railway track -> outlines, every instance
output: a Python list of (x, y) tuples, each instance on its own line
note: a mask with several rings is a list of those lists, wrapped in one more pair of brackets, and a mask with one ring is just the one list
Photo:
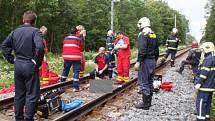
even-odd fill
[[(112, 93), (105, 94), (102, 96), (96, 99), (91, 101), (92, 102), (87, 103), (81, 107), (74, 110), (68, 112), (55, 119), (55, 121), (67, 121), (67, 120), (71, 121), (76, 120), (82, 117), (98, 107), (102, 105), (108, 101), (115, 97), (119, 94), (130, 88), (135, 85), (136, 85), (137, 79), (137, 77), (133, 79), (130, 82), (125, 84), (120, 87), (116, 88)], [(180, 50), (176, 56), (177, 59), (179, 57), (186, 53), (189, 49), (190, 48), (188, 48)], [(162, 69), (166, 64), (170, 62), (170, 60), (169, 60), (165, 63), (161, 65), (157, 65), (155, 71), (158, 71)], [(136, 63), (132, 63), (133, 66)]]
[[(115, 97), (119, 94), (130, 88), (136, 84), (137, 80), (137, 78), (135, 78), (130, 81), (130, 82), (115, 89), (114, 89), (112, 93), (105, 94), (99, 97), (98, 98), (87, 103), (81, 107), (63, 114), (63, 115), (59, 116), (53, 120), (57, 121), (74, 120), (76, 120), (87, 114), (93, 110), (94, 109), (102, 105), (109, 100)], [(41, 89), (41, 93), (48, 92), (46, 91), (51, 91), (51, 90), (63, 87), (70, 85), (72, 81), (67, 81), (65, 82), (56, 84), (42, 88)], [(13, 103), (14, 98), (12, 97), (4, 100), (0, 100), (0, 109), (2, 109), (7, 108), (7, 107), (12, 105)], [(177, 57), (181, 56), (189, 50), (189, 48), (185, 48), (185, 49), (180, 50), (177, 55)], [(164, 67), (169, 61), (166, 62), (166, 63), (162, 65), (158, 65), (156, 68), (156, 71), (158, 71)], [(85, 77), (81, 79), (81, 82), (84, 82), (89, 77)], [(131, 63), (131, 65), (134, 65), (136, 63)], [(160, 55), (163, 56), (163, 55), (164, 54)]]

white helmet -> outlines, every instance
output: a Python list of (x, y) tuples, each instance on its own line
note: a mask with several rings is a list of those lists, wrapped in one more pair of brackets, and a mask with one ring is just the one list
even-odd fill
[(175, 28), (173, 28), (172, 31), (172, 33), (177, 33), (179, 31)]
[(211, 42), (206, 42), (204, 43), (199, 47), (203, 49), (205, 53), (207, 53), (213, 51), (214, 51), (215, 47), (214, 49), (214, 44)]
[(145, 27), (150, 27), (151, 25), (150, 26), (150, 22), (149, 18), (145, 17), (142, 17), (138, 22), (137, 27), (141, 29)]
[(110, 29), (107, 33), (108, 36), (112, 35), (113, 33), (112, 29), (111, 31)]

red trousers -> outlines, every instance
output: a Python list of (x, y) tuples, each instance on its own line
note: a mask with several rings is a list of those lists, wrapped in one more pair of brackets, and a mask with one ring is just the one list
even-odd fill
[(119, 81), (123, 81), (124, 80), (126, 82), (130, 81), (129, 80), (129, 76), (130, 62), (130, 55), (128, 56), (124, 55), (122, 56), (118, 56), (117, 63), (117, 71), (118, 75), (117, 80)]

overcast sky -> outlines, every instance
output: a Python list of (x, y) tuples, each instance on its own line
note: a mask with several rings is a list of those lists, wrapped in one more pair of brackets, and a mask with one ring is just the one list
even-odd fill
[(185, 15), (187, 19), (188, 19), (190, 24), (189, 26), (190, 30), (190, 34), (196, 37), (197, 40), (200, 40), (202, 36), (202, 30), (205, 26), (206, 22), (204, 18), (205, 12), (204, 6), (205, 6), (208, 0), (162, 0), (166, 2), (167, 2), (169, 6), (175, 10), (179, 11), (181, 14)]

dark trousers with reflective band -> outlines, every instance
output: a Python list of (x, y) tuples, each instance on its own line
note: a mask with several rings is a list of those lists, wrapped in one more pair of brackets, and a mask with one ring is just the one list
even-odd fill
[(197, 96), (196, 103), (197, 119), (198, 120), (205, 120), (210, 113), (211, 104), (213, 92), (200, 91), (199, 89)]
[(34, 114), (36, 113), (37, 106), (37, 102), (40, 96), (40, 88), (39, 73), (39, 69), (35, 67), (35, 63), (34, 65), (31, 61), (16, 60), (15, 62), (14, 69), (15, 88), (15, 96), (14, 100), (15, 106), (15, 115), (16, 121), (23, 120), (24, 118), (24, 105), (25, 107), (25, 120), (28, 121), (33, 121)]
[(140, 89), (146, 96), (152, 94), (153, 92), (153, 78), (156, 65), (156, 63), (155, 59), (144, 59), (144, 61), (140, 63), (140, 70), (138, 72), (138, 83), (140, 87)]
[(73, 79), (73, 84), (72, 86), (77, 89), (79, 89), (80, 84), (79, 79), (79, 75), (81, 68), (81, 60), (64, 60), (64, 67), (62, 75), (61, 81), (65, 81), (68, 76), (71, 66), (73, 66), (73, 74), (74, 72)]
[(168, 57), (170, 53), (171, 55), (171, 61), (174, 61), (175, 59), (175, 55), (176, 57), (177, 50), (169, 49), (166, 51), (166, 55), (164, 57), (166, 60)]

